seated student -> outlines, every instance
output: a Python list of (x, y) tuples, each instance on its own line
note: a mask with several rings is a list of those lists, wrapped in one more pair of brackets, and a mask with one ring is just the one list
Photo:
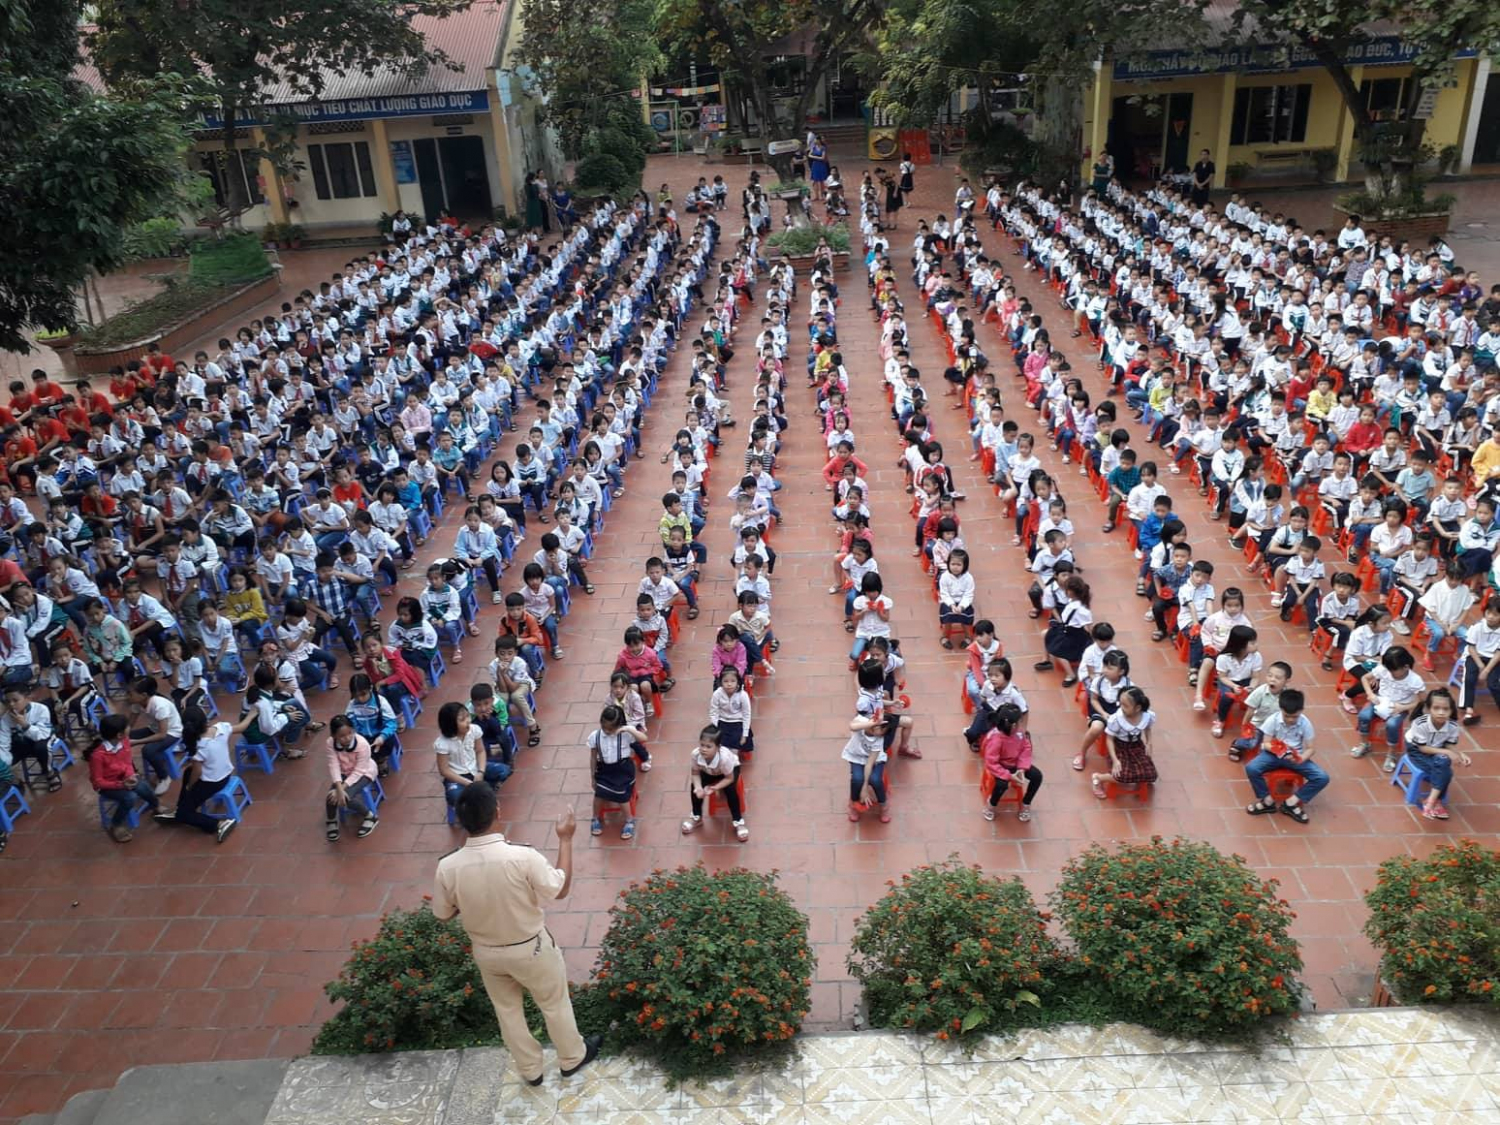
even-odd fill
[[(337, 841), (341, 834), (339, 814), (369, 790), (378, 778), (378, 770), (367, 741), (355, 731), (352, 723), (346, 715), (340, 714), (331, 719), (326, 745), (328, 765), (332, 783), (325, 798), (325, 836), (331, 842)], [(365, 838), (378, 827), (378, 812), (367, 808), (356, 834), (358, 838)]]
[(1362, 610), (1358, 596), (1359, 580), (1355, 574), (1345, 571), (1335, 572), (1332, 581), (1332, 591), (1323, 597), (1316, 617), (1315, 628), (1329, 634), (1333, 639), (1333, 644), (1323, 658), (1321, 665), (1324, 671), (1332, 671), (1333, 652), (1346, 647)]
[(1382, 766), (1388, 773), (1396, 767), (1396, 750), (1401, 744), (1402, 729), (1408, 715), (1420, 702), (1425, 685), (1413, 670), (1415, 661), (1410, 652), (1402, 646), (1392, 646), (1381, 656), (1379, 665), (1363, 675), (1363, 687), (1369, 698), (1364, 707), (1358, 711), (1357, 724), (1360, 741), (1350, 751), (1351, 757), (1362, 758), (1370, 752), (1369, 732), (1374, 721), (1378, 717), (1385, 725), (1387, 752)]
[(176, 618), (156, 598), (143, 592), (139, 579), (129, 578), (123, 584), (121, 611), (124, 622), (129, 629), (137, 652), (145, 645), (150, 645), (160, 659), (163, 652), (163, 640), (166, 630), (177, 626)]
[(133, 840), (133, 834), (125, 823), (136, 800), (145, 803), (154, 813), (160, 809), (160, 800), (155, 790), (135, 769), (131, 745), (127, 732), (129, 722), (125, 715), (109, 714), (102, 718), (99, 725), (99, 740), (86, 754), (91, 784), (100, 797), (115, 805), (108, 832), (115, 841), (125, 843)]
[(519, 717), (528, 728), (528, 747), (540, 744), (542, 729), (535, 717), (531, 703), (532, 693), (538, 685), (532, 679), (528, 663), (520, 655), (518, 637), (513, 634), (502, 634), (495, 641), (495, 657), (489, 667), (498, 698), (506, 704), (509, 713)]
[(727, 623), (738, 631), (740, 642), (744, 647), (748, 665), (746, 678), (747, 686), (751, 685), (754, 671), (758, 665), (767, 675), (774, 675), (776, 670), (769, 658), (770, 653), (779, 650), (780, 641), (772, 634), (769, 608), (762, 605), (759, 594), (755, 590), (747, 589), (739, 592), (736, 599), (738, 607), (727, 619)]
[(139, 747), (144, 764), (149, 765), (157, 780), (154, 791), (159, 797), (171, 788), (173, 778), (169, 755), (182, 738), (182, 719), (177, 707), (170, 699), (160, 694), (156, 678), (148, 675), (133, 680), (128, 691), (128, 701), (134, 715), (139, 716), (145, 725), (129, 732), (130, 741)]
[(1165, 616), (1169, 609), (1180, 604), (1179, 599), (1182, 588), (1187, 585), (1193, 573), (1191, 561), (1192, 549), (1185, 541), (1172, 544), (1169, 562), (1154, 571), (1153, 576), (1155, 592), (1152, 596), (1151, 616), (1157, 626), (1152, 635), (1154, 642), (1166, 639), (1171, 631)]
[(1472, 757), (1457, 749), (1458, 724), (1453, 722), (1456, 706), (1448, 688), (1438, 688), (1428, 694), (1424, 703), (1413, 712), (1415, 717), (1405, 733), (1404, 752), (1429, 783), (1429, 790), (1422, 806), (1422, 817), (1433, 820), (1446, 820), (1450, 817), (1443, 801), (1451, 783), (1455, 761), (1465, 767), (1472, 765)]
[(1215, 718), (1212, 725), (1212, 736), (1217, 738), (1223, 735), (1228, 714), (1237, 698), (1246, 691), (1262, 667), (1263, 658), (1258, 651), (1258, 633), (1250, 625), (1237, 625), (1231, 629), (1222, 650), (1215, 660), (1218, 691), (1218, 699)]
[[(1252, 816), (1279, 811), (1302, 824), (1309, 820), (1306, 807), (1329, 784), (1330, 776), (1313, 759), (1314, 726), (1304, 713), (1305, 699), (1302, 691), (1282, 687), (1273, 694), (1277, 709), (1256, 726), (1259, 748), (1255, 757), (1244, 766), (1256, 800), (1245, 810)], [(1284, 802), (1278, 805), (1271, 795), (1265, 775), (1274, 770), (1290, 770), (1305, 779), (1303, 785)], [(1270, 678), (1258, 691), (1266, 690), (1268, 699), (1272, 697)], [(1271, 671), (1280, 678), (1277, 669), (1286, 667), (1278, 664)]]
[(1067, 544), (1067, 535), (1062, 529), (1053, 527), (1042, 538), (1044, 546), (1036, 552), (1028, 568), (1037, 576), (1028, 591), (1028, 596), (1032, 603), (1032, 608), (1027, 615), (1032, 618), (1040, 617), (1042, 607), (1042, 595), (1045, 584), (1050, 580), (1061, 562), (1074, 563), (1073, 553)]
[(412, 597), (403, 597), (398, 603), (396, 609), (396, 620), (389, 625), (387, 638), (391, 646), (398, 649), (406, 662), (423, 673), (430, 672), (438, 646), (438, 634), (427, 619), (420, 601)]
[(1023, 823), (1032, 819), (1032, 803), (1043, 782), (1042, 771), (1034, 764), (1030, 734), (1019, 728), (1023, 712), (1013, 704), (1004, 704), (993, 714), (990, 730), (982, 737), (980, 748), (986, 772), (995, 779), (989, 798), (982, 811), (986, 820), (994, 820), (996, 808), (1013, 782), (1025, 778), (1025, 788), (1018, 812), (1018, 819)]
[(477, 683), (471, 686), (467, 709), (473, 721), (480, 729), (485, 749), (492, 757), (496, 757), (508, 767), (513, 767), (516, 750), (516, 742), (510, 727), (509, 708), (505, 701), (496, 696), (494, 687), (487, 683)]
[(1155, 783), (1159, 775), (1151, 755), (1152, 731), (1156, 718), (1148, 697), (1139, 687), (1131, 686), (1120, 693), (1118, 709), (1110, 715), (1105, 727), (1105, 737), (1110, 768), (1108, 773), (1091, 774), (1091, 790), (1098, 799), (1106, 799), (1108, 794), (1104, 786), (1110, 780), (1123, 785), (1142, 785)]
[(1427, 644), (1421, 656), (1421, 665), (1425, 671), (1434, 671), (1433, 657), (1445, 636), (1457, 637), (1459, 651), (1462, 651), (1467, 632), (1464, 622), (1478, 598), (1464, 580), (1461, 564), (1453, 559), (1445, 563), (1443, 580), (1435, 583), (1427, 589), (1420, 599), (1429, 636)]
[(497, 625), (501, 636), (510, 635), (516, 639), (519, 653), (531, 670), (532, 677), (539, 688), (544, 682), (545, 674), (545, 660), (544, 655), (547, 639), (536, 619), (526, 610), (526, 598), (519, 592), (513, 591), (505, 596), (505, 614)]
[(175, 810), (159, 809), (153, 814), (157, 823), (186, 825), (216, 836), (217, 842), (222, 843), (236, 827), (237, 821), (229, 816), (215, 817), (202, 812), (203, 806), (222, 791), (235, 774), (231, 748), (234, 736), (244, 733), (254, 720), (254, 712), (246, 712), (237, 723), (221, 722), (210, 724), (205, 712), (199, 706), (190, 706), (183, 711), (182, 720), (183, 731), (182, 746), (189, 756), (183, 768), (182, 787)]
[(406, 660), (399, 645), (387, 646), (375, 630), (364, 635), (361, 641), (364, 671), (371, 679), (380, 695), (387, 700), (398, 714), (403, 711), (403, 704), (408, 697), (419, 698), (423, 693), (423, 675)]
[(1251, 691), (1245, 702), (1245, 717), (1240, 737), (1233, 740), (1228, 753), (1229, 760), (1238, 763), (1246, 752), (1258, 752), (1265, 738), (1260, 728), (1273, 715), (1279, 712), (1279, 699), (1292, 674), (1291, 666), (1285, 662), (1277, 661), (1266, 667), (1263, 681)]
[(535, 619), (548, 638), (551, 658), (558, 661), (564, 657), (564, 651), (558, 641), (558, 607), (560, 600), (556, 588), (546, 581), (546, 572), (540, 564), (532, 562), (526, 564), (522, 571), (523, 585), (520, 591), (528, 614)]
[(51, 762), (51, 745), (54, 733), (53, 715), (44, 703), (32, 701), (24, 689), (12, 686), (4, 690), (4, 710), (0, 712), (0, 760), (11, 766), (17, 761), (33, 760), (39, 767), (48, 792), (55, 792), (62, 787), (62, 778)]
[(1482, 618), (1468, 627), (1460, 661), (1460, 703), (1462, 710), (1462, 724), (1468, 726), (1477, 724), (1480, 720), (1475, 707), (1479, 687), (1482, 683), (1490, 692), (1493, 701), (1500, 707), (1500, 596), (1491, 595), (1484, 606)]
[(372, 679), (365, 672), (357, 672), (350, 676), (349, 688), (351, 697), (343, 712), (353, 724), (357, 733), (369, 743), (381, 777), (387, 776), (390, 771), (388, 761), (397, 739), (398, 719), (395, 709), (385, 697), (375, 691)]
[(498, 787), (510, 776), (512, 768), (498, 758), (489, 759), (479, 724), (474, 721), (466, 705), (458, 702), (447, 702), (440, 708), (438, 716), (439, 737), (433, 743), (437, 761), (437, 768), (443, 784), (445, 798), (451, 806), (466, 786), (481, 778), (493, 787)]
[[(1126, 653), (1116, 648), (1111, 648), (1099, 655), (1097, 665), (1087, 669), (1080, 665), (1080, 674), (1088, 673), (1086, 681), (1089, 702), (1088, 725), (1079, 752), (1072, 761), (1072, 769), (1084, 770), (1089, 749), (1102, 737), (1109, 718), (1118, 708), (1119, 695), (1132, 684), (1129, 675), (1129, 659)], [(1100, 641), (1096, 639), (1093, 647), (1097, 652)]]
[[(593, 814), (590, 829), (592, 835), (597, 836), (603, 833), (603, 813), (610, 805), (628, 808), (635, 789), (635, 759), (640, 758), (642, 771), (649, 771), (652, 763), (644, 745), (645, 733), (626, 724), (624, 713), (617, 705), (609, 704), (601, 711), (599, 728), (589, 734), (586, 743), (589, 751), (593, 793)], [(635, 834), (635, 819), (627, 812), (620, 838), (630, 840)]]
[(1322, 544), (1318, 536), (1308, 535), (1298, 544), (1297, 553), (1276, 571), (1272, 605), (1280, 608), (1281, 621), (1288, 622), (1298, 605), (1302, 606), (1308, 622), (1314, 622), (1321, 597), (1321, 582), (1325, 575), (1323, 563), (1317, 556)]
[(618, 654), (613, 671), (626, 673), (640, 691), (644, 703), (651, 706), (655, 692), (667, 693), (677, 682), (668, 675), (657, 653), (646, 645), (644, 633), (638, 627), (632, 626), (626, 629), (624, 636), (624, 646)]
[(1279, 526), (1261, 540), (1262, 562), (1258, 572), (1271, 577), (1292, 558), (1297, 555), (1301, 542), (1310, 535), (1308, 528), (1309, 512), (1304, 506), (1296, 505), (1287, 514), (1287, 523)]
[(1007, 703), (1017, 706), (1022, 713), (1018, 729), (1026, 729), (1029, 710), (1023, 694), (1014, 686), (1012, 665), (1007, 658), (1000, 657), (990, 661), (985, 670), (985, 681), (982, 685), (973, 720), (965, 732), (965, 738), (971, 751), (978, 752), (979, 742), (983, 735), (990, 729), (992, 716), (997, 709)]
[[(687, 835), (702, 825), (703, 803), (707, 795), (714, 792), (727, 803), (737, 840), (743, 842), (749, 838), (749, 830), (746, 824), (738, 790), (741, 768), (738, 748), (728, 745), (723, 727), (712, 723), (700, 731), (698, 745), (691, 755), (689, 777), (691, 816), (681, 824), (682, 832)], [(738, 691), (739, 696), (745, 696), (744, 691)]]

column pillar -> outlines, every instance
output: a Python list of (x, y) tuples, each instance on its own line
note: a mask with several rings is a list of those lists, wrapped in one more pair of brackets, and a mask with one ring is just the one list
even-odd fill
[(1090, 156), (1083, 159), (1080, 174), (1083, 182), (1087, 184), (1092, 179), (1092, 164), (1107, 147), (1109, 121), (1112, 110), (1112, 62), (1107, 54), (1100, 62), (1095, 64), (1093, 84), (1086, 96), (1085, 111), (1088, 119), (1085, 123), (1085, 140)]
[[(511, 137), (500, 89), (499, 72), (492, 69), (489, 90), (489, 114), (496, 165), (495, 183), (499, 194), (499, 202), (509, 215), (524, 214), (523, 209), (519, 209), (520, 184), (512, 149)], [(512, 85), (518, 80), (511, 78)]]
[(372, 129), (372, 165), (377, 183), (378, 194), (384, 210), (393, 213), (401, 208), (399, 185), (396, 180), (386, 121), (378, 118), (370, 122)]
[[(281, 175), (272, 161), (262, 156), (259, 161), (257, 174), (265, 185), (265, 193), (271, 221), (280, 224), (289, 223), (289, 210), (286, 205)], [(262, 128), (256, 127), (251, 130), (251, 141), (257, 152), (264, 152), (266, 144), (265, 132)], [(225, 168), (225, 175), (229, 174), (229, 170)]]
[(1467, 100), (1464, 131), (1461, 141), (1461, 157), (1458, 171), (1462, 174), (1468, 174), (1472, 170), (1474, 151), (1491, 71), (1491, 60), (1487, 54), (1474, 60), (1474, 69)]
[[(1335, 181), (1340, 182), (1346, 181), (1349, 177), (1351, 163), (1358, 159), (1355, 149), (1355, 118), (1340, 94), (1340, 104), (1337, 131), (1337, 162), (1335, 172)], [(1350, 78), (1356, 88), (1361, 85), (1363, 76), (1363, 67), (1351, 67)], [(1336, 88), (1334, 93), (1339, 94)]]
[(1237, 85), (1237, 75), (1233, 70), (1222, 75), (1218, 125), (1212, 149), (1213, 160), (1216, 169), (1213, 184), (1214, 188), (1221, 189), (1225, 186)]

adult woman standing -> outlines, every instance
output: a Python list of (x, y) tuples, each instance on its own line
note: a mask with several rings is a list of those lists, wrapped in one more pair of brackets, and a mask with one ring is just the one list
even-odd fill
[(1216, 169), (1208, 149), (1200, 151), (1199, 159), (1192, 168), (1192, 177), (1191, 198), (1193, 205), (1201, 207), (1209, 202), (1211, 188)]
[(1092, 189), (1102, 196), (1107, 190), (1110, 182), (1114, 175), (1115, 164), (1113, 155), (1106, 151), (1101, 153), (1094, 163), (1092, 170)]
[(543, 227), (545, 216), (545, 206), (535, 172), (529, 172), (526, 177), (524, 188), (525, 208), (525, 221), (528, 229), (538, 229)]
[(822, 200), (824, 193), (824, 185), (828, 178), (830, 168), (826, 144), (821, 135), (815, 133), (808, 147), (808, 177), (812, 185), (813, 197)]

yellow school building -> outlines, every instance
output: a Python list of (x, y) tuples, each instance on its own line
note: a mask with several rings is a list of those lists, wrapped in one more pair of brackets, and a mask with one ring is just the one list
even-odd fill
[[(1085, 97), (1083, 178), (1088, 180), (1096, 154), (1109, 150), (1121, 175), (1141, 179), (1189, 169), (1206, 148), (1216, 167), (1215, 186), (1223, 188), (1230, 166), (1248, 166), (1250, 180), (1293, 172), (1308, 180), (1315, 171), (1340, 181), (1361, 175), (1354, 139), (1354, 119), (1330, 74), (1303, 49), (1250, 46), (1213, 50), (1156, 50), (1100, 62)], [(1452, 145), (1456, 172), (1500, 158), (1500, 97), (1489, 97), (1489, 59), (1458, 58), (1452, 84), (1423, 101), (1418, 111), (1429, 117), (1425, 138), (1439, 150)], [(1395, 114), (1404, 103), (1405, 85), (1410, 79), (1411, 48), (1394, 35), (1353, 45), (1346, 57), (1351, 76), (1377, 120)]]

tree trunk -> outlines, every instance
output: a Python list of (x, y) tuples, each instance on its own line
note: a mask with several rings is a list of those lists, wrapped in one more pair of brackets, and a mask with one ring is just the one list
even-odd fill
[[(236, 167), (238, 163), (235, 136), (237, 108), (233, 102), (226, 100), (220, 105), (223, 121), (222, 135), (223, 149), (220, 180), (224, 191), (226, 209), (235, 213), (244, 210), (248, 205), (245, 189), (244, 177)], [(267, 186), (275, 191), (275, 184)]]
[(1065, 178), (1069, 184), (1076, 184), (1079, 173), (1076, 154), (1081, 152), (1081, 91), (1063, 80), (1055, 77), (1045, 79), (1041, 85), (1033, 138), (1039, 149), (1039, 172), (1043, 183)]

